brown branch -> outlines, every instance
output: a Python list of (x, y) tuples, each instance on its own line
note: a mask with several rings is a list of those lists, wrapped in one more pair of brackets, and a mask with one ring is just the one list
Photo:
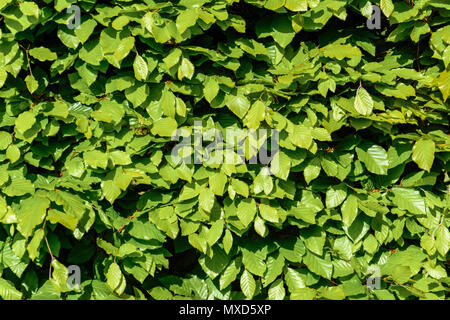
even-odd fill
[(27, 59), (28, 67), (30, 74), (30, 75), (34, 77), (32, 71), (30, 62), (29, 53), (29, 45), (28, 48), (26, 48), (19, 43), (19, 46), (25, 50)]

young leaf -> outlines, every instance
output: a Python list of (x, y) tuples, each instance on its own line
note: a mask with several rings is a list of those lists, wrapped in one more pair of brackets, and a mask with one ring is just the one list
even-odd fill
[(420, 168), (429, 172), (432, 166), (434, 159), (435, 148), (435, 144), (432, 140), (420, 139), (414, 144), (412, 152), (412, 157), (413, 161), (417, 163)]
[(148, 75), (148, 67), (146, 62), (140, 55), (136, 55), (136, 57), (134, 61), (133, 66), (135, 77), (137, 80), (141, 81), (145, 81)]
[(240, 279), (240, 286), (242, 291), (247, 298), (250, 299), (252, 298), (255, 292), (256, 287), (256, 283), (251, 273), (249, 272), (245, 269)]
[(366, 116), (367, 116), (373, 113), (372, 112), (374, 104), (372, 98), (368, 92), (362, 87), (361, 87), (357, 89), (357, 93), (355, 98), (354, 107), (359, 114)]

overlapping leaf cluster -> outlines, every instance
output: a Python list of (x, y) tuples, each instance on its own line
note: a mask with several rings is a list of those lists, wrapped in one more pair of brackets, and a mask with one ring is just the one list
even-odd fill
[[(450, 3), (446, 0), (180, 0), (176, 1), (4, 0), (0, 2), (0, 291), (1, 299), (246, 299), (445, 299), (449, 286), (447, 254), (450, 246), (448, 172), (450, 151), (448, 124), (450, 85)], [(279, 150), (270, 164), (176, 163), (172, 157), (174, 130), (184, 128), (186, 137), (194, 133), (194, 121), (201, 121), (204, 129), (228, 130), (265, 128), (279, 131)], [(67, 266), (78, 265), (81, 271), (81, 289), (68, 286)], [(372, 5), (378, 5), (382, 12), (381, 29), (368, 29), (365, 21), (372, 16)], [(81, 9), (81, 26), (70, 29), (68, 8), (75, 4)], [(373, 290), (365, 284), (370, 276), (380, 277), (380, 287)], [(237, 139), (251, 144), (251, 136), (241, 134)], [(244, 153), (247, 161), (256, 154), (251, 148)], [(204, 138), (204, 160), (210, 151)]]

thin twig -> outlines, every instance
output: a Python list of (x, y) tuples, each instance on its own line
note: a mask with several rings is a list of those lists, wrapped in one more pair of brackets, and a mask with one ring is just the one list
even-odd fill
[(49, 252), (51, 257), (51, 261), (49, 269), (49, 279), (51, 279), (51, 276), (52, 264), (55, 259), (51, 249), (49, 245), (49, 243), (45, 233), (45, 228), (47, 216), (48, 211), (47, 210), (46, 215), (44, 221), (44, 223), (42, 229), (44, 233), (44, 237), (47, 247), (47, 248)]
[(29, 53), (29, 45), (28, 48), (26, 48), (20, 44), (18, 45), (25, 50), (27, 59), (28, 67), (29, 71), (31, 76), (34, 77), (32, 71), (30, 62)]
[(437, 231), (437, 230), (442, 224), (444, 220), (444, 216), (442, 216), (441, 221), (439, 224), (434, 230), (432, 234), (432, 237), (433, 241), (435, 240), (434, 236), (436, 231)]

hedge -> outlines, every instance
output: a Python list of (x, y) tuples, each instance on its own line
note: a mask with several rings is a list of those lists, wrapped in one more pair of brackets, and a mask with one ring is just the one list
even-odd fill
[[(0, 2), (0, 293), (2, 299), (398, 299), (448, 299), (449, 191), (450, 138), (448, 134), (450, 82), (450, 3), (446, 0), (201, 0), (110, 0), (47, 0), (29, 1), (5, 0)], [(225, 153), (240, 161), (223, 161)]]

